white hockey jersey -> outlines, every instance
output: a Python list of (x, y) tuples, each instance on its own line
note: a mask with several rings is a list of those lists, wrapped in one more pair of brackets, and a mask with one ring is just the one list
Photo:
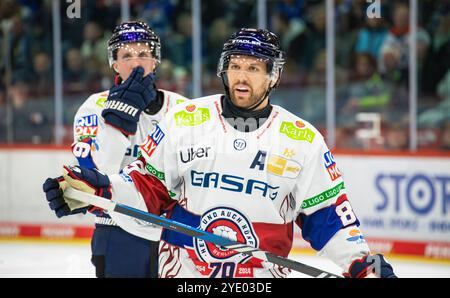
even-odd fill
[[(222, 117), (221, 94), (184, 102), (174, 107), (147, 137), (140, 147), (142, 157), (124, 170), (125, 174), (110, 176), (112, 187), (112, 200), (157, 214), (167, 211), (167, 216), (173, 220), (217, 234), (287, 258), (292, 246), (294, 223), (300, 225), (304, 239), (310, 242), (313, 248), (334, 261), (346, 272), (352, 261), (369, 254), (369, 249), (358, 227), (359, 223), (347, 199), (345, 185), (336, 164), (321, 135), (312, 125), (275, 104), (269, 118), (258, 129), (251, 132), (239, 132)], [(286, 277), (290, 270), (229, 250), (225, 250), (210, 243), (165, 229), (161, 236), (159, 270), (160, 277)], [(115, 214), (111, 217), (118, 218), (122, 227), (133, 233), (133, 219)], [(165, 198), (161, 195), (164, 191), (157, 187), (155, 181), (170, 195)]]

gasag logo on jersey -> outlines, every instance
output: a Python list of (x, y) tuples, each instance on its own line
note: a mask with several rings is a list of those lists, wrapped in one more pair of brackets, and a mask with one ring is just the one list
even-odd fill
[[(218, 207), (206, 211), (202, 216), (200, 222), (200, 229), (228, 239), (254, 247), (258, 247), (259, 241), (250, 220), (242, 213), (232, 208), (224, 207)], [(222, 262), (226, 261), (238, 263), (243, 261), (249, 257), (247, 255), (236, 252), (232, 250), (226, 249), (210, 243), (210, 242), (195, 238), (194, 244), (197, 255), (202, 261), (210, 263), (219, 261)]]
[(198, 108), (194, 105), (192, 104), (187, 106), (186, 106), (185, 110), (175, 113), (174, 117), (176, 126), (197, 126), (204, 123), (210, 120), (210, 110), (206, 108)]
[(300, 172), (301, 168), (300, 164), (293, 160), (284, 158), (280, 156), (276, 155), (270, 155), (267, 167), (267, 172), (284, 178), (288, 178), (293, 179), (297, 178)]
[(180, 150), (179, 154), (180, 156), (180, 161), (183, 163), (188, 163), (193, 161), (196, 159), (211, 159), (213, 154), (212, 153), (212, 147), (210, 146), (206, 146), (202, 147), (191, 147), (184, 149)]
[(217, 172), (198, 172), (194, 170), (191, 170), (191, 185), (197, 187), (220, 189), (228, 191), (248, 194), (252, 198), (263, 197), (267, 197), (274, 201), (277, 198), (279, 186), (271, 186), (266, 182), (242, 177), (234, 175), (225, 174), (221, 174)]
[(324, 164), (330, 177), (332, 181), (334, 181), (342, 176), (342, 175), (337, 166), (333, 156), (332, 155), (330, 151), (329, 151), (324, 154), (324, 158), (325, 162)]
[(147, 137), (147, 138), (144, 143), (140, 146), (141, 150), (147, 154), (150, 157), (156, 149), (159, 144), (165, 136), (164, 132), (162, 131), (158, 125), (156, 125), (153, 130)]
[(280, 127), (279, 133), (285, 134), (285, 135), (294, 140), (306, 141), (310, 143), (312, 143), (315, 137), (315, 132), (308, 128), (306, 128), (306, 126), (303, 122), (299, 121), (296, 121), (295, 123), (283, 121)]
[(75, 123), (74, 134), (77, 136), (85, 136), (94, 137), (97, 135), (98, 129), (98, 116), (94, 114), (86, 116), (84, 116), (77, 119), (76, 119)]

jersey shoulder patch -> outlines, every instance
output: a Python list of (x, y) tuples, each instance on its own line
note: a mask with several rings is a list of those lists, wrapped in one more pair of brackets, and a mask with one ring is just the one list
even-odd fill
[(211, 121), (214, 111), (214, 102), (221, 97), (213, 96), (209, 96), (202, 98), (194, 99), (183, 102), (173, 107), (173, 108), (169, 113), (169, 117), (171, 121), (175, 127), (193, 127), (198, 126)]
[(321, 133), (309, 122), (301, 118), (279, 106), (273, 105), (278, 110), (280, 114), (279, 121), (279, 127), (277, 128), (280, 134), (284, 135), (290, 139), (296, 141), (302, 142), (306, 142), (312, 144), (316, 138), (322, 137)]

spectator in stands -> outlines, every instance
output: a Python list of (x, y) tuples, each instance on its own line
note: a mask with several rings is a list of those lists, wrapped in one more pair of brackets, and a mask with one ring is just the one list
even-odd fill
[(290, 20), (303, 17), (303, 15), (305, 8), (305, 2), (307, 1), (301, 0), (282, 0), (276, 2), (276, 11), (278, 11), (281, 15), (285, 16), (289, 20)]
[(388, 150), (399, 151), (408, 150), (409, 146), (409, 132), (407, 123), (389, 121), (384, 125), (386, 126), (385, 131), (385, 144), (384, 148)]
[(388, 32), (385, 22), (385, 18), (366, 18), (364, 27), (358, 30), (357, 41), (356, 40), (355, 53), (369, 53), (376, 58), (380, 57), (380, 51)]
[(191, 21), (192, 19), (190, 13), (181, 13), (176, 20), (176, 30), (167, 38), (166, 42), (167, 58), (173, 63), (178, 66), (182, 66), (188, 68), (186, 69), (191, 69), (192, 63), (192, 25)]
[(423, 72), (427, 75), (423, 75), (421, 81), (423, 89), (427, 92), (434, 93), (440, 81), (445, 77), (446, 73), (450, 67), (450, 9), (447, 9), (443, 11), (437, 10), (433, 17), (433, 21), (428, 30), (433, 33), (430, 44), (425, 66)]
[(395, 44), (383, 46), (381, 53), (381, 62), (382, 66), (380, 70), (383, 80), (392, 84), (396, 86), (407, 86), (408, 82), (408, 69), (401, 66), (401, 55), (402, 50), (400, 45)]
[(107, 46), (107, 38), (101, 26), (98, 22), (94, 21), (89, 21), (84, 27), (84, 41), (81, 47), (81, 54), (84, 59), (94, 58), (102, 64), (107, 65), (107, 56), (105, 59), (104, 50)]
[(281, 46), (285, 49), (286, 53), (291, 59), (297, 63), (301, 61), (300, 59), (301, 55), (299, 55), (305, 45), (303, 44), (304, 38), (303, 34), (305, 34), (306, 26), (303, 20), (299, 18), (290, 18), (286, 15), (281, 13), (274, 13), (271, 18), (271, 22), (273, 30), (279, 34)]
[(320, 51), (320, 50), (325, 49), (325, 41), (326, 43), (325, 34), (326, 23), (325, 12), (325, 6), (322, 4), (318, 4), (308, 8), (308, 13), (307, 30), (305, 31), (303, 40), (301, 42), (303, 46), (302, 48), (302, 52), (298, 53), (300, 65), (302, 70), (308, 71), (312, 69), (314, 61), (316, 56)]
[(188, 82), (187, 74), (183, 67), (178, 67), (174, 65), (167, 59), (162, 59), (161, 63), (158, 67), (157, 84), (161, 90), (162, 89), (178, 93), (181, 91), (185, 93)]
[(29, 82), (32, 86), (30, 96), (38, 98), (49, 96), (54, 93), (54, 87), (53, 72), (51, 60), (48, 54), (44, 52), (39, 52), (34, 55), (33, 60), (33, 73), (31, 78), (30, 76), (31, 81)]
[(335, 147), (337, 148), (344, 149), (362, 149), (362, 146), (360, 141), (356, 136), (356, 127), (355, 123), (346, 123), (344, 124), (340, 124), (340, 125), (336, 127), (335, 134), (336, 143)]
[[(99, 90), (102, 86), (102, 82), (104, 78), (104, 73), (106, 73), (107, 72), (103, 69), (108, 66), (108, 64), (104, 64), (94, 56), (89, 57), (84, 59), (85, 63), (85, 67), (87, 86), (87, 91), (90, 92), (97, 92), (93, 90)], [(112, 78), (112, 75), (108, 76)]]
[(51, 125), (44, 113), (38, 110), (35, 105), (30, 105), (29, 98), (30, 89), (32, 88), (28, 81), (15, 81), (9, 90), (9, 96), (11, 97), (12, 105), (12, 114), (13, 141), (17, 143), (47, 143), (51, 141), (52, 135)]
[(427, 110), (420, 114), (418, 120), (419, 125), (425, 127), (437, 127), (450, 120), (450, 68), (445, 77), (439, 83), (437, 87), (437, 94), (441, 100), (437, 106), (433, 108)]
[[(22, 18), (19, 13), (17, 13), (11, 17), (11, 25), (10, 30), (7, 31), (7, 46), (6, 46), (9, 50), (8, 59), (11, 63), (11, 67), (13, 75), (13, 79), (18, 80), (27, 80), (31, 69), (31, 38), (28, 31), (26, 30), (25, 25)], [(1, 55), (3, 56), (4, 51), (2, 47)], [(7, 60), (7, 57), (2, 58)], [(5, 64), (4, 60), (2, 63)]]
[(164, 41), (167, 35), (168, 36), (171, 30), (171, 26), (170, 22), (173, 17), (174, 6), (173, 1), (161, 0), (154, 0), (152, 1), (147, 1), (143, 4), (139, 13), (138, 19), (142, 19), (146, 21), (159, 35)]
[(65, 57), (64, 80), (64, 93), (69, 94), (87, 92), (86, 87), (87, 87), (86, 74), (84, 66), (84, 61), (82, 57), (79, 49), (75, 48), (70, 48), (66, 53)]
[(224, 18), (218, 18), (213, 21), (209, 27), (207, 31), (207, 58), (206, 56), (208, 70), (216, 79), (217, 63), (217, 57), (220, 57), (223, 44), (223, 40), (225, 40), (233, 33), (233, 29), (228, 21)]
[[(384, 54), (386, 49), (395, 48), (398, 50), (400, 55), (398, 65), (399, 71), (408, 70), (409, 58), (410, 31), (409, 22), (409, 7), (407, 3), (403, 2), (399, 2), (394, 5), (392, 14), (393, 22), (393, 26), (389, 30), (389, 32), (385, 39), (381, 48), (381, 53)], [(428, 40), (429, 44), (429, 35), (426, 31), (419, 27), (417, 31), (418, 37), (422, 40)], [(381, 63), (380, 67), (382, 72), (384, 72), (386, 67), (384, 59), (381, 59)]]
[(372, 112), (377, 111), (379, 112), (389, 105), (391, 98), (391, 87), (383, 81), (377, 70), (376, 58), (369, 53), (357, 53), (355, 56), (355, 61), (353, 67), (353, 71), (351, 83), (348, 87), (345, 103), (341, 111), (340, 115), (346, 117), (351, 117), (354, 112), (370, 111)]
[(323, 49), (319, 51), (315, 57), (315, 59), (312, 70), (308, 73), (308, 79), (307, 84), (313, 86), (317, 85), (324, 86), (325, 86), (326, 82), (326, 51)]

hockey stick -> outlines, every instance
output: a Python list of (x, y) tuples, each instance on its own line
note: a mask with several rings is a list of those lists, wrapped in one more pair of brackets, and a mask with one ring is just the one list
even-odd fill
[(263, 251), (257, 248), (222, 237), (178, 222), (165, 218), (125, 205), (94, 195), (90, 194), (69, 187), (63, 192), (67, 197), (99, 207), (107, 211), (119, 213), (148, 222), (161, 227), (193, 237), (204, 240), (224, 248), (233, 250), (277, 265), (294, 270), (307, 275), (318, 278), (340, 278), (340, 276), (303, 264), (299, 262), (275, 255), (269, 252)]

